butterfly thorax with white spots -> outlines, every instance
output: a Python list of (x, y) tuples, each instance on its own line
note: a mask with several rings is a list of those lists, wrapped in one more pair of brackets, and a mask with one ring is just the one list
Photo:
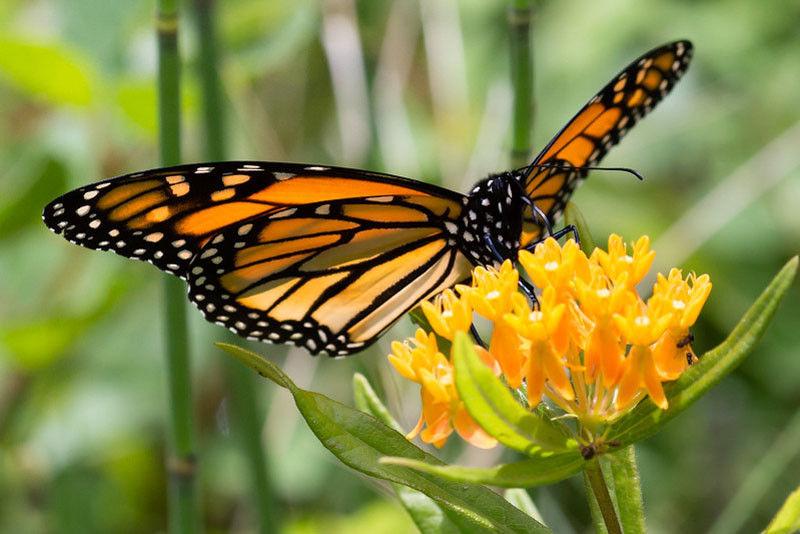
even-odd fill
[(529, 205), (528, 200), (524, 195), (519, 176), (511, 172), (498, 173), (478, 182), (470, 192), (459, 225), (461, 232), (459, 245), (463, 253), (475, 264), (499, 266), (503, 259), (516, 260), (519, 248), (524, 214)]

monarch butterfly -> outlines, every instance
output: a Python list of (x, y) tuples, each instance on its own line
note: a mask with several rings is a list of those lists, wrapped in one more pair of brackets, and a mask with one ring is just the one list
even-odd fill
[(593, 97), (526, 168), (493, 175), (477, 183), (468, 195), (397, 176), (361, 170), (290, 163), (258, 162), (219, 162), (176, 166), (124, 175), (78, 188), (54, 200), (44, 209), (43, 220), (49, 228), (75, 244), (146, 261), (189, 282), (189, 298), (208, 320), (227, 327), (238, 335), (267, 342), (294, 343), (314, 354), (347, 355), (369, 346), (401, 316), (423, 301), (467, 278), (474, 265), (495, 264), (505, 258), (515, 259), (519, 248), (531, 245), (545, 230), (544, 224), (557, 218), (589, 166), (595, 165), (620, 138), (668, 93), (687, 68), (693, 48), (689, 41), (678, 41), (654, 49), (633, 62)]

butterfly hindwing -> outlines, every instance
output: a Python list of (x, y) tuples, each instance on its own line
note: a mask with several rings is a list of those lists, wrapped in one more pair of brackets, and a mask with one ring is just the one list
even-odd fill
[(419, 302), (468, 277), (472, 264), (449, 241), (443, 223), (460, 214), (460, 202), (425, 196), (401, 196), (389, 195), (309, 204), (285, 209), (227, 229), (213, 237), (194, 259), (189, 271), (190, 300), (203, 312), (207, 320), (218, 323), (245, 337), (272, 342), (297, 344), (314, 353), (324, 350), (330, 354), (343, 355), (361, 350)]
[[(534, 161), (526, 178), (524, 184), (529, 197), (551, 222), (558, 219), (575, 188), (588, 171), (573, 168), (596, 165), (616, 143), (670, 91), (687, 69), (692, 53), (692, 44), (688, 41), (677, 41), (651, 50), (634, 61), (597, 93), (549, 143)], [(529, 217), (526, 225), (527, 243), (540, 231)], [(534, 165), (547, 165), (553, 168), (534, 167)]]

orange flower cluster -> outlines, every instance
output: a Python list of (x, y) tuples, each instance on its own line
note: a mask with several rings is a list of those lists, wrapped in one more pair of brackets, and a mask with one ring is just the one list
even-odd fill
[[(676, 379), (696, 358), (690, 346), (690, 331), (712, 288), (708, 275), (684, 277), (679, 269), (672, 269), (667, 277), (659, 274), (652, 296), (645, 303), (634, 288), (646, 276), (654, 258), (647, 235), (632, 243), (632, 256), (620, 236), (610, 236), (607, 252), (596, 248), (589, 258), (572, 239), (561, 246), (555, 239), (547, 239), (532, 252), (520, 251), (519, 261), (533, 284), (542, 290), (534, 307), (518, 289), (519, 274), (508, 260), (499, 269), (476, 267), (472, 284), (443, 292), (432, 302), (424, 302), (421, 307), (436, 334), (452, 341), (456, 331), (469, 332), (474, 311), (494, 324), (489, 350), (476, 346), (483, 359), (515, 389), (526, 383), (528, 404), (534, 408), (546, 394), (552, 402), (590, 428), (613, 421), (636, 405), (646, 394), (662, 409), (669, 407), (661, 383)], [(403, 343), (394, 342), (389, 358), (402, 375), (422, 385), (423, 414), (411, 438), (421, 431), (423, 441), (441, 446), (453, 429), (472, 444), (481, 447), (495, 446), (495, 440), (484, 433), (466, 412), (454, 385), (452, 361), (438, 350), (435, 336), (418, 329), (415, 337)]]

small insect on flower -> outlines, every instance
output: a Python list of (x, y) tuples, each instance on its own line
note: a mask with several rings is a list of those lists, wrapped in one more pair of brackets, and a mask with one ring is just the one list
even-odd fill
[[(520, 262), (529, 278), (542, 290), (534, 304), (517, 287), (519, 273), (508, 260), (499, 269), (478, 267), (473, 273), (472, 285), (448, 292), (423, 307), (435, 333), (452, 341), (457, 331), (469, 332), (474, 312), (494, 323), (488, 351), (476, 345), (483, 360), (514, 389), (527, 385), (527, 404), (531, 409), (546, 399), (591, 432), (618, 419), (646, 397), (663, 410), (669, 407), (662, 383), (676, 379), (696, 359), (690, 345), (694, 339), (690, 331), (711, 291), (709, 275), (683, 275), (679, 269), (672, 269), (667, 277), (659, 274), (650, 299), (642, 300), (635, 285), (645, 277), (654, 259), (647, 235), (628, 245), (616, 234), (609, 237), (607, 251), (596, 249), (588, 258), (572, 239), (562, 246), (550, 237), (530, 253), (520, 252)], [(455, 384), (452, 357), (438, 351), (435, 335), (419, 330), (414, 338), (392, 345), (393, 354), (388, 357), (402, 375), (421, 384), (423, 412), (412, 438), (426, 425), (421, 438), (440, 447), (453, 429), (474, 444), (489, 446), (494, 438), (476, 430), (476, 424), (461, 404)]]

